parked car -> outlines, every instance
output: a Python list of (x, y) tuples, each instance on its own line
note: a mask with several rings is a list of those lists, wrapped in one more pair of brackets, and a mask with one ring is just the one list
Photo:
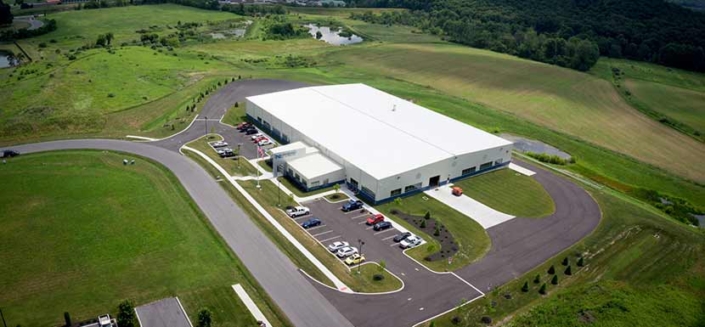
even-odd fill
[(293, 218), (306, 215), (310, 213), (310, 212), (309, 208), (302, 206), (298, 206), (291, 209), (286, 210), (287, 215), (288, 215), (292, 218)]
[(388, 229), (392, 227), (392, 224), (388, 221), (383, 221), (379, 223), (378, 223), (373, 226), (374, 231), (380, 231)]
[(317, 226), (320, 226), (322, 223), (320, 219), (314, 218), (312, 218), (308, 220), (301, 224), (302, 227), (306, 229)]
[(263, 140), (268, 139), (264, 136), (260, 136), (258, 137), (257, 137), (253, 139), (252, 138), (253, 143), (257, 143)]
[(252, 124), (248, 122), (245, 122), (238, 124), (236, 128), (239, 130), (241, 130), (249, 128)]
[(456, 196), (461, 196), (463, 193), (463, 189), (457, 186), (453, 186), (455, 187), (452, 187), (452, 194)]
[(399, 234), (394, 237), (393, 241), (397, 243), (398, 243), (404, 240), (410, 236), (412, 236), (413, 235), (409, 232), (405, 232), (400, 234)]
[(338, 241), (331, 243), (328, 247), (329, 251), (334, 253), (341, 249), (341, 248), (348, 247), (349, 245), (349, 243), (344, 241)]
[(247, 135), (251, 135), (259, 133), (258, 132), (258, 130), (256, 129), (249, 129), (245, 131), (246, 136)]
[(0, 151), (0, 157), (5, 158), (9, 158), (17, 156), (21, 155), (20, 154), (19, 152), (12, 150), (3, 150), (5, 151)]
[(400, 247), (403, 249), (412, 248), (417, 246), (422, 242), (421, 238), (415, 235), (411, 235), (405, 239), (400, 242)]
[(374, 225), (384, 221), (384, 216), (381, 214), (376, 214), (376, 215), (369, 217), (366, 221), (367, 225)]
[(349, 202), (345, 203), (341, 208), (343, 212), (347, 212), (358, 209), (363, 207), (363, 202), (359, 200), (356, 200), (350, 199)]
[(235, 155), (232, 149), (228, 148), (219, 148), (215, 150), (221, 158), (223, 158), (230, 157)]
[(216, 148), (219, 147), (224, 147), (228, 146), (228, 143), (223, 141), (218, 141), (211, 143), (211, 145)]
[(358, 249), (354, 247), (347, 246), (340, 249), (336, 252), (336, 256), (340, 258), (344, 258), (354, 254), (358, 253)]
[(253, 140), (255, 140), (259, 138), (265, 136), (261, 133), (258, 133), (251, 136), (252, 141)]
[(259, 147), (260, 146), (264, 146), (269, 145), (274, 143), (270, 140), (268, 139), (264, 139), (258, 142)]
[(356, 253), (354, 254), (353, 254), (343, 261), (348, 265), (356, 265), (361, 263), (365, 261), (365, 259), (364, 255), (361, 255)]

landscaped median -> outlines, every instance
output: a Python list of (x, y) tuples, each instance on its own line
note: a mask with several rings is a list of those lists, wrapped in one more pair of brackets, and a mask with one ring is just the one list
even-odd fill
[(539, 182), (528, 176), (523, 175), (511, 169), (501, 169), (458, 181), (453, 184), (461, 187), (466, 195), (500, 212), (520, 217), (544, 217), (552, 214), (555, 210), (555, 205), (551, 197)]
[[(349, 268), (309, 234), (295, 221), (286, 215), (282, 209), (290, 205), (299, 205), (269, 180), (262, 180), (258, 189), (256, 181), (239, 181), (238, 183), (283, 226), (339, 279), (355, 292), (371, 293), (378, 292), (386, 292), (398, 290), (402, 285), (401, 281), (384, 269), (380, 269), (376, 263), (363, 264), (360, 268), (360, 275), (357, 267)], [(383, 275), (382, 279), (378, 281), (373, 279), (376, 274)]]
[(489, 237), (483, 227), (470, 218), (434, 199), (427, 196), (423, 193), (384, 204), (375, 208), (406, 228), (411, 232), (423, 238), (427, 243), (407, 251), (405, 253), (430, 269), (439, 272), (456, 270), (469, 264), (483, 257), (490, 248), (491, 242)]
[(208, 135), (200, 138), (185, 145), (203, 153), (216, 162), (228, 172), (232, 176), (257, 176), (257, 170), (243, 157), (239, 156), (231, 158), (221, 158), (208, 143), (211, 142), (221, 141), (223, 140), (222, 136), (215, 134), (208, 134)]

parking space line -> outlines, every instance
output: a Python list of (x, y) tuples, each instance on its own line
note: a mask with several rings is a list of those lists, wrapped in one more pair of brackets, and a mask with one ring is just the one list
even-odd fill
[(340, 235), (333, 237), (323, 240), (320, 241), (321, 243), (330, 241), (341, 237), (341, 235)]
[(305, 218), (310, 218), (307, 216), (299, 216), (301, 217), (294, 218), (292, 219), (297, 220)]
[(312, 227), (307, 229), (307, 232), (308, 230), (310, 235), (310, 231), (318, 229), (327, 226), (325, 225), (319, 225), (321, 226)]
[(400, 246), (399, 243), (394, 243), (390, 244), (390, 247), (396, 246)]
[(371, 227), (367, 227), (366, 230), (369, 230), (374, 228), (374, 226), (369, 226)]
[(376, 235), (390, 231), (394, 231), (396, 229), (392, 228), (390, 228), (388, 229), (374, 233), (374, 235)]
[(322, 232), (320, 233), (314, 234), (311, 236), (318, 237), (320, 235), (322, 235), (333, 232), (333, 230), (329, 230), (329, 231)]
[(397, 235), (393, 235), (382, 239), (383, 240), (385, 240), (385, 241), (389, 239), (393, 238)]
[(357, 223), (360, 225), (366, 223), (366, 221), (361, 221), (363, 222)]
[(369, 216), (369, 214), (364, 214), (360, 215), (353, 217), (349, 218), (352, 220), (355, 220), (361, 218), (363, 218)]

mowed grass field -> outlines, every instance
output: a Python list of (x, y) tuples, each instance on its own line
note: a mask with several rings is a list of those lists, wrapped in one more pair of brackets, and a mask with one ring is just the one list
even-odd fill
[(532, 178), (518, 173), (509, 169), (501, 169), (491, 172), (454, 182), (455, 185), (460, 186), (463, 190), (464, 194), (494, 209), (510, 215), (522, 217), (544, 217), (552, 214), (555, 210), (555, 204), (543, 186)]
[(377, 46), (356, 47), (344, 52), (337, 53), (329, 60), (344, 63), (359, 70), (381, 74), (431, 88), (515, 115), (531, 122), (633, 157), (686, 178), (700, 182), (705, 181), (705, 166), (691, 163), (705, 161), (705, 145), (647, 117), (628, 105), (609, 82), (583, 73), (482, 50), (447, 44), (385, 44)]
[[(234, 296), (230, 284), (241, 283), (273, 322), (279, 326), (283, 323), (264, 300), (263, 291), (257, 289), (251, 276), (211, 228), (173, 175), (160, 166), (141, 158), (123, 154), (98, 151), (71, 151), (25, 155), (12, 159), (0, 167), (0, 177), (4, 184), (0, 191), (1, 223), (0, 237), (0, 301), (8, 326), (53, 326), (63, 323), (63, 312), (68, 311), (75, 320), (94, 318), (103, 313), (116, 314), (118, 303), (128, 298), (138, 305), (170, 296), (180, 296), (192, 319), (196, 321), (197, 309), (210, 308), (217, 326), (238, 326), (253, 325), (255, 321), (241, 302)], [(137, 160), (135, 165), (123, 166), (123, 158)]]

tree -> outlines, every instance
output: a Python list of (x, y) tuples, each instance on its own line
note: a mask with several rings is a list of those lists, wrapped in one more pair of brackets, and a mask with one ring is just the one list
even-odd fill
[(536, 284), (539, 284), (540, 282), (540, 276), (538, 273), (535, 277), (534, 281), (532, 281)]
[(569, 258), (567, 257), (565, 257), (562, 262), (563, 267), (564, 266), (568, 266), (569, 264)]
[(386, 261), (384, 260), (380, 260), (378, 264), (378, 268), (379, 272), (383, 272), (385, 270), (386, 266)]
[(6, 4), (1, 0), (0, 1), (0, 26), (12, 24), (14, 16), (12, 14), (10, 5)]
[(435, 225), (434, 236), (440, 236), (440, 230), (438, 222), (436, 222)]
[(339, 193), (340, 189), (340, 184), (336, 183), (337, 184), (334, 184), (333, 188), (335, 192), (335, 193)]
[(567, 275), (572, 275), (572, 272), (571, 267), (572, 266), (568, 265), (564, 272), (566, 276)]
[(207, 309), (203, 309), (199, 312), (198, 317), (198, 327), (210, 327), (212, 322), (211, 312)]
[(547, 294), (546, 293), (546, 283), (543, 283), (539, 290), (539, 293), (543, 295)]
[(114, 34), (111, 32), (107, 32), (109, 33), (105, 34), (105, 38), (107, 43), (107, 45), (111, 45), (111, 43), (114, 38)]
[(553, 275), (553, 278), (551, 280), (551, 284), (556, 285), (558, 284), (558, 277), (557, 275)]
[(117, 318), (117, 322), (119, 326), (124, 327), (135, 327), (135, 314), (134, 307), (131, 301), (126, 300), (119, 304), (119, 310)]
[(400, 197), (398, 197), (394, 199), (394, 204), (397, 206), (401, 206), (403, 201)]
[(65, 324), (66, 327), (71, 327), (72, 325), (71, 318), (69, 312), (64, 312), (64, 316)]
[(521, 290), (523, 292), (528, 292), (529, 290), (529, 286), (528, 281), (525, 281), (525, 282), (522, 287)]
[(555, 269), (554, 265), (550, 265), (552, 266), (549, 268), (547, 272), (552, 275), (555, 274)]
[(323, 35), (322, 34), (320, 31), (317, 31), (316, 34), (316, 39), (321, 39)]
[(584, 258), (582, 256), (578, 259), (577, 263), (577, 266), (582, 267), (584, 266)]
[(424, 216), (424, 219), (427, 220), (431, 218), (431, 215), (429, 211), (427, 211)]
[(105, 46), (107, 44), (107, 40), (105, 35), (101, 34), (97, 36), (96, 45), (99, 46)]
[(422, 220), (419, 226), (421, 228), (426, 228), (426, 220)]

